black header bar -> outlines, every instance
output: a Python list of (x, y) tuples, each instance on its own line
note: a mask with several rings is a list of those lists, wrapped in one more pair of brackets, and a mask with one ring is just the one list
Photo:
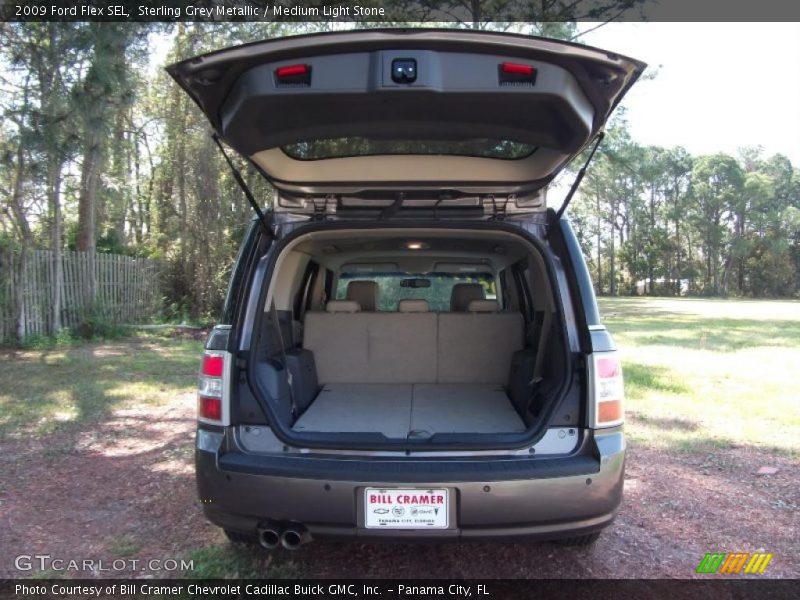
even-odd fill
[(640, 22), (649, 21), (759, 21), (800, 21), (800, 3), (796, 0), (761, 0), (754, 2), (743, 0), (550, 0), (546, 2), (527, 0), (477, 0), (466, 2), (462, 0), (351, 0), (347, 1), (303, 0), (0, 0), (0, 20), (21, 22), (32, 21), (203, 22), (259, 21), (268, 22), (420, 23), (551, 22), (583, 21), (587, 22), (618, 21)]
[(0, 598), (11, 599), (63, 600), (92, 598), (113, 599), (156, 599), (161, 600), (202, 598), (206, 600), (252, 599), (267, 600), (419, 600), (431, 598), (446, 600), (519, 600), (530, 598), (562, 599), (567, 600), (597, 599), (641, 600), (660, 599), (677, 600), (701, 598), (722, 599), (768, 598), (776, 600), (796, 597), (796, 580), (743, 579), (710, 576), (704, 579), (684, 580), (643, 580), (639, 579), (607, 580), (380, 580), (274, 580), (100, 579), (34, 579), (0, 580)]

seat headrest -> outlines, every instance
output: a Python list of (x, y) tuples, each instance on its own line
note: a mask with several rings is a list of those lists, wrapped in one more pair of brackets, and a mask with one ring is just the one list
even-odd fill
[(403, 313), (418, 313), (429, 312), (429, 304), (427, 300), (421, 299), (404, 299), (399, 301), (398, 306), (398, 312)]
[(361, 311), (361, 307), (359, 303), (351, 300), (329, 300), (326, 305), (326, 311), (330, 313), (355, 313)]
[(373, 312), (377, 310), (378, 300), (378, 285), (376, 281), (362, 280), (357, 281), (352, 281), (348, 283), (346, 295), (346, 299), (357, 302), (360, 306), (362, 311)]
[(467, 307), (467, 311), (473, 313), (494, 313), (500, 311), (500, 306), (498, 302), (494, 300), (471, 300)]
[(470, 301), (477, 300), (483, 300), (485, 297), (484, 287), (480, 284), (474, 283), (460, 283), (454, 285), (451, 292), (450, 310), (454, 312), (466, 312)]

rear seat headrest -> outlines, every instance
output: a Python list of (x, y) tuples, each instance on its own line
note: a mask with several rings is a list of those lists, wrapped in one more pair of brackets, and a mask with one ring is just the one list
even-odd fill
[(500, 306), (498, 302), (494, 300), (471, 300), (467, 307), (468, 312), (477, 313), (485, 313), (489, 312), (494, 313), (500, 311)]
[(329, 300), (326, 305), (326, 311), (330, 313), (352, 313), (361, 312), (361, 307), (358, 302), (350, 300)]
[(414, 313), (429, 312), (429, 304), (427, 300), (421, 299), (404, 299), (399, 301), (398, 306), (398, 312), (403, 313)]
[(378, 300), (378, 286), (377, 282), (369, 280), (350, 281), (347, 286), (346, 299), (357, 302), (360, 306), (362, 311), (373, 312), (377, 310)]
[(485, 294), (483, 286), (477, 283), (459, 283), (452, 286), (450, 309), (453, 312), (467, 312), (470, 301), (477, 300), (481, 300), (485, 299)]

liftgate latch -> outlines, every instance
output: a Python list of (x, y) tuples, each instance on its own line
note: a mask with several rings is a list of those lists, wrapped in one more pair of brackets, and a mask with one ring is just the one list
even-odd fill
[(500, 200), (493, 195), (488, 196), (488, 202), (484, 200), (484, 212), (489, 214), (491, 220), (501, 220), (505, 218), (507, 214), (507, 208), (510, 202), (516, 203), (516, 196), (512, 194)]
[(337, 205), (337, 196), (330, 194), (322, 198), (312, 196), (311, 201), (313, 205), (313, 220), (324, 220), (327, 215), (334, 214), (336, 213)]

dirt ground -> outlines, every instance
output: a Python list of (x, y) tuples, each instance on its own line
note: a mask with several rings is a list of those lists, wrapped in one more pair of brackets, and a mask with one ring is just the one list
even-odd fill
[[(796, 461), (743, 447), (704, 453), (669, 453), (644, 446), (630, 446), (624, 502), (617, 520), (592, 548), (562, 548), (550, 544), (484, 543), (439, 545), (345, 544), (314, 542), (293, 553), (278, 551), (265, 563), (274, 566), (291, 563), (302, 575), (324, 577), (475, 577), (500, 578), (691, 577), (705, 552), (766, 551), (775, 555), (763, 577), (796, 577), (800, 572), (800, 546), (797, 540), (800, 468)], [(194, 395), (186, 392), (163, 406), (116, 410), (99, 423), (77, 433), (58, 434), (24, 443), (9, 440), (0, 444), (0, 549), (0, 577), (22, 577), (34, 574), (14, 569), (14, 558), (21, 554), (44, 554), (63, 559), (163, 559), (184, 557), (195, 548), (226, 546), (219, 531), (205, 522), (195, 495), (192, 459), (194, 428)], [(96, 575), (126, 577), (151, 575), (123, 570)], [(778, 468), (774, 474), (756, 474), (761, 466)]]

